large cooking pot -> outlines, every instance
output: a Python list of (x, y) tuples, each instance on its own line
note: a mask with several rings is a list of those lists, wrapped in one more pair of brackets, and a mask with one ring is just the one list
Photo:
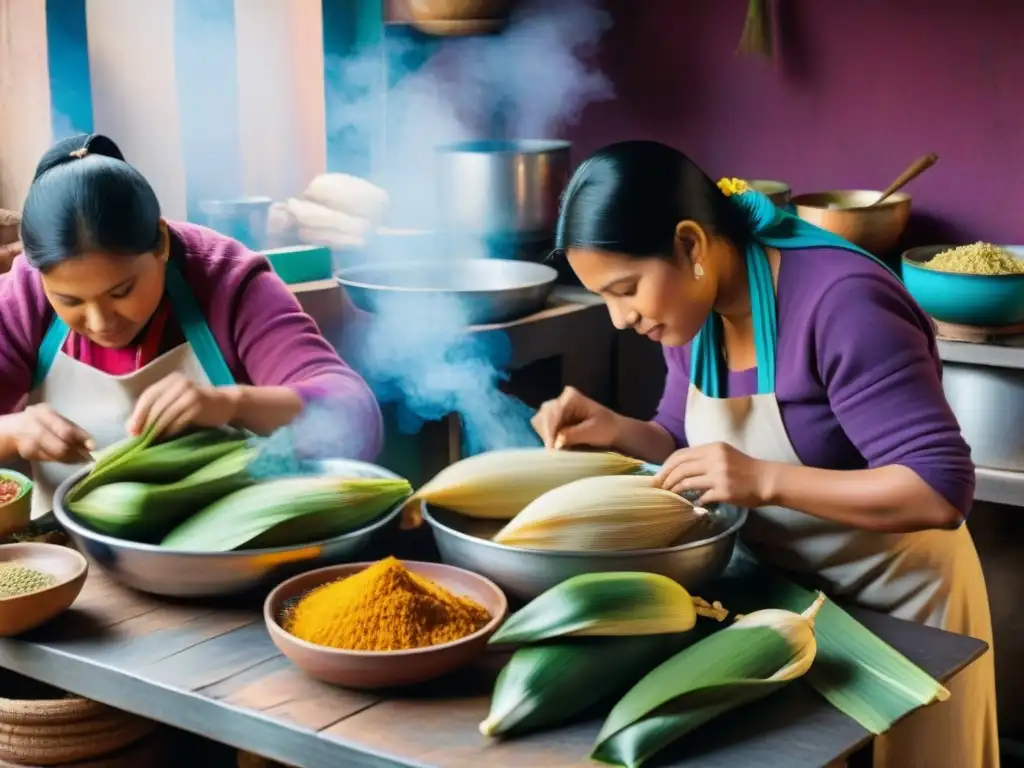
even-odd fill
[(521, 141), (476, 141), (445, 145), (438, 148), (442, 219), (446, 230), (480, 235), (512, 237), (518, 240), (547, 239), (553, 234), (557, 219), (559, 199), (570, 177), (570, 142), (554, 140), (525, 140)]

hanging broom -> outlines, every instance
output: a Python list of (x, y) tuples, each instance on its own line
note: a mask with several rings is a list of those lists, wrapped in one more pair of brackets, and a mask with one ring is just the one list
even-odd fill
[(743, 32), (736, 53), (740, 55), (760, 54), (769, 58), (773, 58), (773, 50), (772, 27), (768, 0), (748, 0), (748, 7)]

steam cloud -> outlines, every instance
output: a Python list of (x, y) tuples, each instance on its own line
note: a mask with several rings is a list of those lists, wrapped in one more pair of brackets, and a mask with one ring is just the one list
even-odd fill
[[(439, 230), (435, 173), (436, 145), (475, 138), (549, 138), (577, 120), (586, 103), (613, 97), (612, 83), (587, 61), (598, 39), (611, 26), (611, 17), (592, 0), (533, 1), (520, 4), (503, 35), (446, 40), (425, 67), (403, 73), (390, 72), (384, 136), (371, 133), (380, 116), (378, 67), (364, 60), (332, 62), (335, 111), (328, 116), (331, 140), (348, 143), (354, 141), (384, 150), (374, 170), (374, 179), (388, 190), (392, 200), (390, 226)], [(416, 432), (424, 422), (456, 413), (461, 417), (467, 452), (539, 444), (528, 422), (533, 410), (500, 390), (511, 349), (504, 333), (466, 334), (466, 311), (455, 299), (432, 295), (415, 298), (402, 297), (382, 303), (365, 327), (352, 328), (345, 353), (367, 379), (382, 403), (395, 403), (402, 432)], [(413, 51), (392, 40), (388, 58), (391, 67), (413, 55)], [(439, 250), (433, 258), (458, 258), (460, 254)], [(429, 257), (427, 253), (403, 254), (404, 259)]]

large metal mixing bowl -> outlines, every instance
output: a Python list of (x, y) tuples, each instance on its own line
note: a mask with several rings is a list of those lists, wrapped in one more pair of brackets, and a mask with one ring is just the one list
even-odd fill
[[(323, 566), (369, 559), (366, 551), (397, 528), (401, 504), (367, 527), (341, 536), (305, 545), (214, 553), (187, 552), (119, 539), (96, 531), (65, 509), (64, 500), (70, 489), (88, 473), (88, 467), (70, 477), (58, 487), (54, 499), (54, 515), (58, 522), (70, 535), (78, 548), (89, 560), (114, 579), (139, 591), (173, 597), (193, 598), (235, 595), (275, 584), (294, 574)], [(381, 467), (360, 461), (336, 460), (320, 462), (321, 473), (355, 477), (374, 477), (398, 479), (397, 475)]]
[(747, 510), (725, 505), (715, 507), (710, 518), (708, 536), (698, 540), (668, 548), (623, 552), (561, 552), (524, 549), (499, 544), (489, 540), (502, 526), (504, 522), (477, 520), (446, 510), (424, 505), (422, 515), (431, 528), (443, 562), (487, 576), (510, 595), (529, 600), (567, 579), (584, 573), (618, 571), (639, 571), (665, 575), (692, 590), (720, 576), (730, 561), (739, 531), (747, 519)]

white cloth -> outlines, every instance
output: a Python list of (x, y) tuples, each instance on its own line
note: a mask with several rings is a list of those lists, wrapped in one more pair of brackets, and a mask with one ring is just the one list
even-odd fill
[[(965, 525), (954, 531), (931, 530), (904, 534), (886, 534), (856, 529), (778, 506), (752, 510), (741, 539), (758, 558), (779, 568), (807, 575), (830, 595), (899, 618), (974, 637), (989, 643), (990, 650), (949, 682), (950, 700), (916, 711), (875, 741), (874, 768), (998, 768), (999, 761), (991, 619), (985, 582), (974, 544)], [(758, 460), (801, 465), (787, 433), (775, 394), (730, 398), (709, 398), (690, 385), (685, 419), (687, 443), (692, 447), (721, 441)]]
[[(29, 404), (45, 403), (62, 416), (78, 425), (93, 437), (97, 450), (101, 450), (126, 437), (126, 425), (141, 394), (148, 388), (174, 372), (179, 372), (201, 386), (211, 383), (190, 344), (184, 343), (162, 355), (134, 373), (120, 376), (110, 375), (77, 360), (62, 352), (58, 353), (42, 383), (30, 393)], [(51, 511), (53, 494), (57, 486), (82, 467), (52, 462), (32, 463), (32, 476), (34, 483), (32, 514), (34, 520)]]

